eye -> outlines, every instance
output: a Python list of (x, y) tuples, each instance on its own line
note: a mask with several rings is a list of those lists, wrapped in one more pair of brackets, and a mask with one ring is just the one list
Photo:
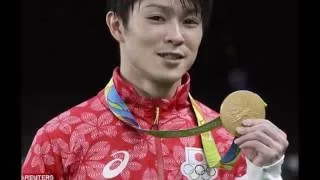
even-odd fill
[(162, 21), (165, 21), (165, 18), (161, 16), (152, 16), (147, 18), (153, 21), (160, 21), (158, 22)]
[(200, 24), (198, 20), (195, 20), (191, 18), (188, 18), (184, 20), (184, 23), (187, 24), (192, 24), (196, 25)]

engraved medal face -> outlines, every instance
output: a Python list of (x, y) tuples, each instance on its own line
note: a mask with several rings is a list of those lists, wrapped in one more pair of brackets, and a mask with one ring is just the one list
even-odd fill
[(236, 136), (236, 128), (240, 126), (241, 126), (243, 120), (248, 119), (264, 119), (265, 117), (265, 109), (266, 105), (262, 98), (258, 95), (257, 94), (250, 91), (244, 90), (240, 90), (232, 93), (227, 96), (222, 103), (220, 109), (220, 116), (222, 124), (228, 131), (230, 133)]

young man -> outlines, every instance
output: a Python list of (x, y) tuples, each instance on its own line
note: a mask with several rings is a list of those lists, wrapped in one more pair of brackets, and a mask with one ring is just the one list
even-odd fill
[[(189, 129), (198, 127), (198, 122), (202, 119), (209, 121), (220, 115), (189, 96), (190, 82), (190, 77), (187, 72), (195, 61), (200, 44), (203, 37), (204, 27), (209, 19), (212, 4), (211, 0), (110, 0), (112, 9), (106, 14), (106, 21), (112, 35), (119, 44), (120, 48), (120, 66), (114, 69), (113, 75), (107, 86), (94, 97), (70, 109), (51, 120), (38, 130), (22, 168), (22, 176), (39, 175), (51, 175), (60, 180), (101, 179), (140, 179), (144, 180), (157, 179), (221, 179), (228, 180), (255, 179), (281, 180), (281, 167), (288, 144), (286, 134), (269, 121), (264, 119), (259, 121), (249, 120), (245, 122), (243, 127), (238, 129), (239, 137), (235, 142), (242, 150), (229, 169), (221, 164), (214, 166), (208, 164), (209, 155), (204, 153), (205, 142), (200, 134), (194, 136), (165, 138), (148, 134), (153, 132)], [(216, 127), (206, 135), (211, 137), (211, 145), (216, 145), (218, 153), (223, 157), (231, 147), (234, 137), (222, 127)]]

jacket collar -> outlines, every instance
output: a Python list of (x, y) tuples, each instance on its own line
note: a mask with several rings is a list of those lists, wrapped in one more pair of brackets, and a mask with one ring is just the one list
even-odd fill
[(179, 109), (190, 105), (188, 100), (188, 96), (190, 88), (190, 76), (187, 72), (182, 78), (182, 83), (177, 89), (173, 97), (169, 99), (163, 98), (151, 98), (143, 97), (139, 95), (132, 84), (125, 80), (122, 76), (120, 72), (120, 68), (116, 67), (113, 72), (113, 81), (116, 88), (120, 96), (130, 109), (130, 107), (135, 107), (135, 108), (139, 107), (140, 110), (149, 111), (155, 111), (155, 107), (159, 107), (162, 112), (167, 111)]

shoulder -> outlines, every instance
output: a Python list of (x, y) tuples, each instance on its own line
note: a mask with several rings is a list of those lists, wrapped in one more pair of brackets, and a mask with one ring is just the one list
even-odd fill
[(54, 117), (52, 118), (43, 125), (44, 130), (48, 133), (50, 134), (53, 132), (57, 132), (67, 134), (71, 133), (71, 130), (75, 127), (80, 123), (83, 123), (83, 117), (87, 114), (93, 114), (97, 115), (106, 110), (106, 108), (101, 101), (100, 102), (99, 96), (94, 96), (89, 99), (78, 104), (58, 114)]
[(67, 142), (77, 138), (84, 137), (84, 134), (89, 133), (97, 126), (103, 124), (102, 121), (109, 122), (113, 120), (113, 117), (107, 106), (104, 104), (103, 100), (104, 96), (99, 93), (99, 94), (88, 99), (58, 114), (52, 118), (47, 121), (42, 127), (38, 129), (34, 139), (45, 139), (51, 142)]

